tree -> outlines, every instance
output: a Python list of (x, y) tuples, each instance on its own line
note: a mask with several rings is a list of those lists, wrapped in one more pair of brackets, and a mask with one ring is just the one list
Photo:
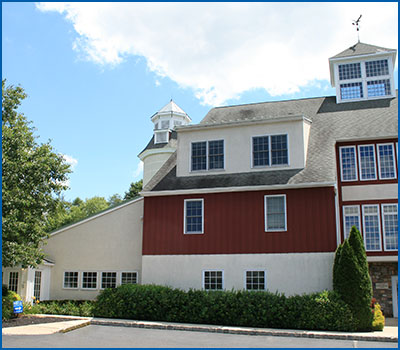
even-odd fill
[(124, 200), (132, 199), (138, 196), (139, 194), (142, 190), (143, 184), (143, 180), (140, 180), (136, 182), (132, 182), (128, 191), (129, 192), (125, 192)]
[(41, 249), (41, 242), (47, 238), (46, 229), (47, 219), (56, 209), (61, 191), (67, 189), (65, 183), (68, 178), (69, 168), (62, 155), (55, 153), (50, 143), (38, 144), (34, 135), (34, 129), (24, 115), (16, 111), (27, 96), (22, 87), (6, 86), (6, 81), (2, 80), (2, 87), (2, 266), (7, 267), (18, 265), (36, 267), (42, 260), (44, 255)]
[(110, 196), (108, 200), (108, 202), (111, 208), (112, 207), (118, 205), (123, 202), (123, 201), (122, 197), (118, 194), (113, 194), (115, 195)]

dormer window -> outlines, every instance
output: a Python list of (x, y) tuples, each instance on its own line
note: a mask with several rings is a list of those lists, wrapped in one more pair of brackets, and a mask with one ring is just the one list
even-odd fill
[(155, 144), (162, 143), (166, 143), (170, 140), (168, 140), (169, 132), (167, 131), (163, 131), (161, 132), (155, 132)]

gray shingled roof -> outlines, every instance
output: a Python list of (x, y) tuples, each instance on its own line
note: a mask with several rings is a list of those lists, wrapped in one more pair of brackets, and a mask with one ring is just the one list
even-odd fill
[(139, 153), (139, 155), (143, 153), (145, 151), (149, 149), (153, 149), (171, 147), (175, 148), (177, 147), (176, 142), (177, 144), (177, 134), (175, 130), (173, 130), (170, 135), (170, 139), (168, 143), (159, 143), (155, 144), (154, 139), (154, 134), (151, 139), (144, 149)]
[(374, 54), (383, 52), (387, 52), (394, 51), (393, 49), (390, 49), (358, 42), (354, 45), (340, 53), (332, 57), (333, 58), (342, 58), (346, 57), (363, 55)]
[(327, 97), (271, 102), (214, 108), (210, 110), (200, 124), (218, 124), (270, 116), (285, 116), (289, 117), (302, 114), (312, 120), (308, 149), (306, 168), (283, 171), (270, 171), (239, 174), (176, 177), (176, 153), (172, 156), (147, 185), (144, 191), (154, 191), (220, 187), (225, 182), (231, 186), (268, 185), (285, 183), (290, 184), (295, 184), (336, 181), (335, 142), (346, 140), (397, 137), (398, 131), (398, 98), (393, 98), (337, 104), (336, 97)]

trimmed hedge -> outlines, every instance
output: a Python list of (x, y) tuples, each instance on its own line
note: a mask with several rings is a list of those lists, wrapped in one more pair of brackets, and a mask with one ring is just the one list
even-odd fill
[(356, 326), (350, 309), (341, 299), (337, 293), (331, 291), (287, 297), (282, 294), (275, 294), (268, 292), (234, 291), (216, 291), (210, 292), (198, 290), (185, 291), (157, 285), (123, 285), (113, 289), (104, 289), (99, 295), (94, 305), (94, 316), (101, 317), (157, 321), (209, 324), (219, 325), (293, 329), (354, 331)]
[(39, 303), (31, 305), (30, 303), (24, 304), (24, 314), (41, 314), (60, 315), (83, 316), (89, 317), (94, 316), (93, 309), (95, 301), (75, 300), (53, 300), (51, 301), (42, 301)]

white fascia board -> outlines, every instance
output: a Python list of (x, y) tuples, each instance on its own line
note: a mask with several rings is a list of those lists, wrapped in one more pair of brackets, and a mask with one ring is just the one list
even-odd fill
[(297, 189), (307, 188), (326, 187), (334, 187), (336, 183), (334, 182), (320, 182), (316, 183), (289, 184), (281, 185), (272, 185), (252, 186), (230, 187), (208, 188), (197, 189), (179, 190), (153, 191), (143, 191), (139, 194), (144, 197), (163, 196), (180, 195), (203, 194), (213, 193), (236, 192), (261, 191), (274, 190)]
[(112, 208), (93, 216), (86, 219), (84, 219), (75, 223), (50, 233), (49, 237), (51, 237), (55, 235), (85, 223), (112, 212), (123, 208), (139, 201), (145, 199), (142, 197), (139, 198)]
[(398, 134), (391, 134), (393, 135), (375, 136), (362, 137), (354, 138), (336, 139), (335, 143), (348, 142), (352, 142), (367, 141), (382, 140), (391, 139), (395, 138), (396, 140), (398, 138)]
[(177, 133), (186, 132), (201, 130), (212, 128), (222, 128), (244, 126), (251, 125), (264, 124), (268, 124), (286, 122), (305, 121), (311, 124), (312, 120), (303, 115), (295, 115), (288, 117), (278, 117), (270, 119), (256, 119), (240, 121), (232, 121), (213, 124), (201, 124), (182, 126), (178, 126), (176, 129)]
[(394, 256), (367, 256), (367, 262), (397, 262), (398, 260), (398, 256), (396, 255), (392, 255)]
[(158, 154), (173, 153), (176, 151), (176, 148), (166, 147), (162, 147), (164, 148), (158, 148), (148, 149), (139, 154), (138, 156), (140, 159), (140, 160), (144, 161), (144, 159), (150, 155)]

